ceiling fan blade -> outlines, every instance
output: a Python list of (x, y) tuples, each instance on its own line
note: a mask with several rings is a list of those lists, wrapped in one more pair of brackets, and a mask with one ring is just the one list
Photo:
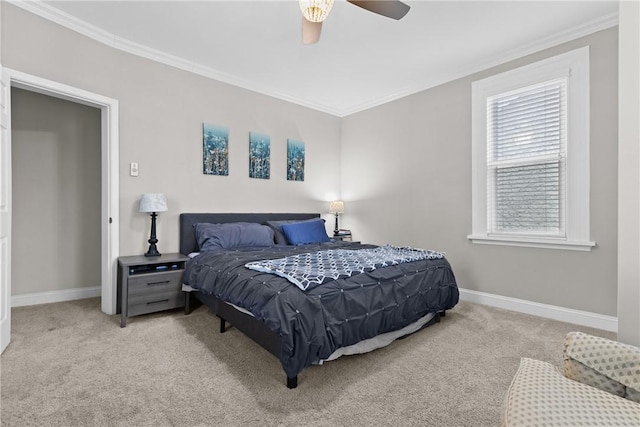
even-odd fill
[(313, 44), (319, 41), (320, 36), (322, 27), (322, 22), (312, 22), (307, 20), (306, 18), (302, 17), (302, 39), (304, 44)]
[(371, 12), (397, 20), (401, 19), (408, 13), (410, 6), (398, 0), (347, 0), (348, 2)]

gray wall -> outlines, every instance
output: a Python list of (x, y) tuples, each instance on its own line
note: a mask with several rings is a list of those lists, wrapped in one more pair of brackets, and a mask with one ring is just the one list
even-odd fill
[[(4, 66), (120, 100), (120, 255), (143, 254), (148, 246), (150, 222), (149, 215), (137, 212), (140, 193), (161, 192), (167, 196), (169, 211), (160, 214), (157, 229), (160, 252), (178, 251), (178, 215), (182, 212), (232, 212), (236, 211), (279, 212), (288, 211), (324, 213), (328, 211), (328, 200), (338, 197), (340, 178), (340, 122), (339, 118), (180, 70), (111, 48), (3, 1), (2, 6), (2, 61)], [(202, 126), (203, 122), (229, 127), (230, 159), (230, 175), (226, 177), (202, 175)], [(271, 136), (271, 180), (248, 179), (248, 136), (250, 131), (265, 133)], [(292, 138), (306, 142), (306, 170), (304, 183), (286, 181), (286, 138)], [(140, 177), (129, 177), (129, 162), (139, 162)]]
[(12, 88), (12, 183), (13, 187), (12, 214), (12, 295), (95, 286), (101, 283), (100, 264), (100, 224), (101, 176), (100, 141), (101, 123), (100, 110), (31, 92)]
[[(431, 89), (345, 118), (342, 131), (342, 194), (347, 206), (342, 225), (352, 228), (356, 238), (377, 243), (407, 244), (445, 251), (452, 264), (461, 288), (614, 316), (616, 312), (617, 194), (617, 28), (612, 28)], [(476, 80), (586, 45), (591, 46), (591, 237), (598, 245), (590, 252), (471, 244), (467, 238), (471, 230), (471, 83)]]

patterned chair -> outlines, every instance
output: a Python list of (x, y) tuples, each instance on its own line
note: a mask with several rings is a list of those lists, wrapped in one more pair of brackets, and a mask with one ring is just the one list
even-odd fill
[(578, 332), (570, 332), (565, 339), (563, 371), (546, 362), (525, 358), (521, 359), (520, 366), (507, 393), (506, 408), (503, 418), (503, 426), (640, 426), (640, 349), (632, 346)]

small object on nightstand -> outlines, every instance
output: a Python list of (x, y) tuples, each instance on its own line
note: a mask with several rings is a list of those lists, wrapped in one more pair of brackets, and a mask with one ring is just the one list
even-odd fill
[(185, 296), (182, 290), (182, 278), (188, 257), (178, 253), (160, 255), (152, 258), (143, 255), (118, 257), (118, 310), (121, 315), (121, 327), (125, 327), (129, 317), (181, 307), (185, 306)]

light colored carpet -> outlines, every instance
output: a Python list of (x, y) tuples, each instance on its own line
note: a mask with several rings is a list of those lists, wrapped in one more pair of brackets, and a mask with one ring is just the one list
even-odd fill
[(232, 327), (226, 334), (218, 334), (218, 321), (202, 306), (187, 317), (180, 310), (130, 318), (127, 328), (119, 328), (119, 317), (101, 314), (99, 298), (14, 309), (12, 342), (1, 357), (1, 425), (6, 426), (217, 426), (258, 425), (369, 426), (374, 425), (499, 426), (502, 414), (504, 395), (518, 366), (520, 357), (528, 357), (560, 364), (564, 337), (568, 331), (578, 330), (615, 339), (615, 334), (469, 303), (460, 303), (438, 324), (369, 354), (343, 357), (324, 365), (308, 368), (300, 374), (298, 389), (290, 390), (285, 387), (285, 376), (277, 359)]

